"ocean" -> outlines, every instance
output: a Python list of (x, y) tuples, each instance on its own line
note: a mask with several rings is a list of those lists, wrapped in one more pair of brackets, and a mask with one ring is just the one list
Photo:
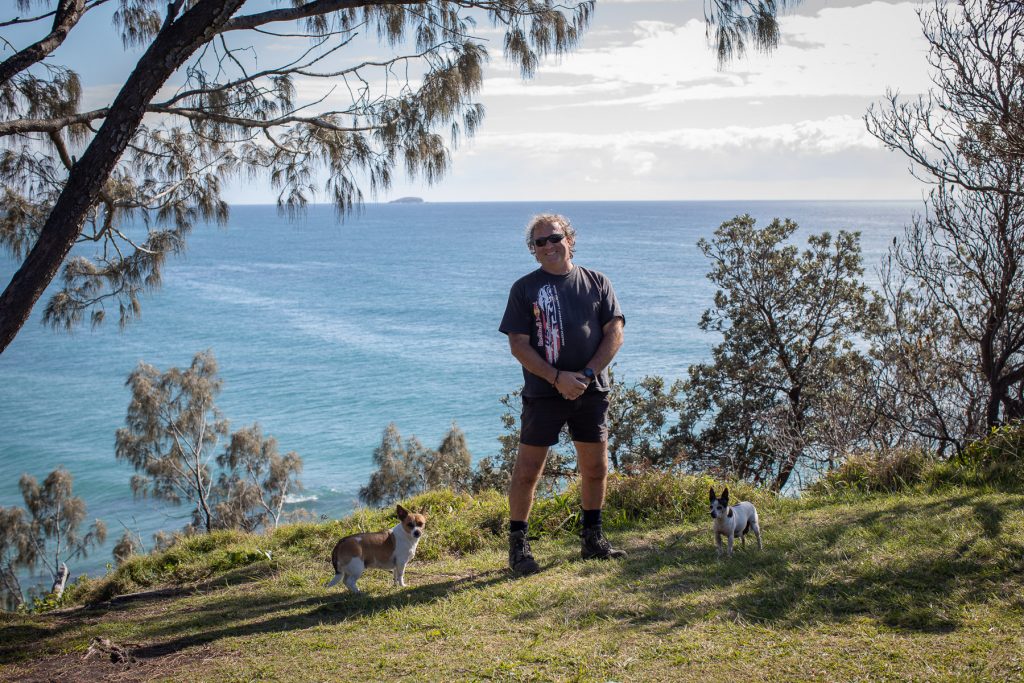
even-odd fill
[[(697, 241), (734, 216), (748, 212), (762, 225), (778, 216), (797, 220), (802, 232), (860, 230), (869, 283), (891, 241), (923, 206), (918, 202), (568, 202), (373, 204), (341, 223), (331, 206), (313, 206), (297, 221), (280, 216), (274, 206), (234, 206), (227, 227), (197, 225), (185, 254), (166, 263), (163, 287), (144, 297), (141, 318), (119, 331), (116, 308), (101, 327), (66, 334), (41, 325), (42, 300), (23, 330), (0, 358), (0, 506), (21, 505), (18, 479), (26, 472), (40, 480), (59, 465), (73, 473), (75, 494), (85, 499), (89, 518), (104, 519), (110, 531), (106, 546), (72, 565), (72, 575), (102, 573), (124, 528), (140, 533), (148, 545), (154, 531), (179, 529), (188, 521), (190, 510), (150, 500), (134, 500), (128, 483), (134, 471), (114, 458), (114, 432), (124, 424), (129, 398), (125, 378), (141, 360), (161, 368), (188, 366), (195, 353), (209, 349), (216, 355), (224, 387), (217, 404), (234, 429), (256, 422), (277, 439), (281, 452), (296, 451), (304, 458), (303, 489), (296, 502), (318, 515), (341, 517), (358, 505), (357, 493), (372, 472), (372, 453), (388, 423), (394, 422), (402, 434), (435, 448), (454, 421), (465, 431), (474, 460), (496, 453), (502, 428), (500, 398), (522, 384), (521, 372), (497, 328), (512, 281), (536, 267), (524, 244), (523, 225), (539, 212), (564, 212), (578, 229), (576, 262), (609, 275), (626, 314), (625, 343), (616, 360), (616, 376), (629, 382), (650, 374), (683, 378), (689, 365), (707, 359), (715, 339), (696, 325), (714, 294)], [(0, 279), (6, 286), (17, 264), (0, 255)]]

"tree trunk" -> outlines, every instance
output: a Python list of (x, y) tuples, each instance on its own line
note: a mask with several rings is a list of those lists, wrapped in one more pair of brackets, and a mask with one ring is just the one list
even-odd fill
[(804, 447), (803, 432), (803, 409), (800, 403), (801, 391), (802, 387), (798, 385), (794, 387), (788, 392), (788, 396), (792, 413), (792, 419), (790, 424), (791, 432), (790, 437), (794, 441), (771, 486), (772, 491), (779, 492), (786, 485), (802, 455)]
[(778, 493), (788, 482), (802, 453), (802, 448), (795, 447), (790, 450), (777, 475), (771, 486), (771, 490)]
[(53, 582), (50, 593), (59, 598), (62, 596), (70, 573), (66, 563), (61, 563)]
[(245, 0), (202, 0), (175, 21), (166, 23), (143, 56), (115, 99), (103, 124), (79, 160), (70, 171), (67, 181), (42, 229), (38, 240), (0, 297), (0, 354), (4, 351), (25, 323), (33, 307), (55, 275), (80, 234), (84, 221), (121, 155), (138, 130), (147, 106), (163, 84), (196, 50), (211, 39)]

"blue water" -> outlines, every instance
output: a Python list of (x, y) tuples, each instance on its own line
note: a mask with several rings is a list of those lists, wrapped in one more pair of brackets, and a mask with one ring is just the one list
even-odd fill
[[(733, 216), (749, 211), (762, 224), (776, 216), (794, 218), (804, 231), (861, 230), (869, 281), (887, 246), (920, 207), (917, 202), (558, 202), (368, 205), (362, 215), (339, 224), (331, 207), (312, 207), (299, 222), (288, 222), (271, 206), (234, 206), (227, 229), (200, 225), (191, 237), (187, 254), (166, 264), (163, 288), (144, 298), (142, 318), (119, 332), (113, 310), (106, 325), (68, 335), (41, 326), (41, 302), (18, 337), (0, 357), (0, 505), (22, 504), (17, 482), (24, 471), (41, 479), (59, 464), (70, 470), (91, 517), (104, 519), (111, 531), (107, 546), (73, 566), (73, 574), (101, 571), (125, 525), (148, 539), (156, 529), (178, 529), (188, 520), (189, 511), (149, 500), (134, 501), (129, 486), (132, 469), (114, 458), (114, 433), (124, 422), (129, 396), (123, 381), (141, 359), (162, 368), (187, 365), (196, 352), (212, 348), (219, 362), (224, 386), (218, 404), (235, 429), (258, 420), (284, 451), (296, 450), (304, 460), (305, 507), (336, 518), (352, 510), (370, 473), (372, 452), (388, 422), (435, 448), (454, 419), (464, 431), (475, 459), (496, 453), (501, 430), (499, 398), (521, 384), (521, 372), (497, 329), (511, 282), (536, 266), (523, 243), (522, 225), (541, 210), (566, 213), (578, 228), (576, 262), (606, 273), (614, 283), (627, 319), (625, 344), (617, 359), (617, 376), (634, 380), (648, 373), (681, 378), (690, 364), (706, 359), (714, 340), (696, 325), (713, 294), (696, 241)], [(0, 256), (0, 280), (6, 285), (16, 264)]]

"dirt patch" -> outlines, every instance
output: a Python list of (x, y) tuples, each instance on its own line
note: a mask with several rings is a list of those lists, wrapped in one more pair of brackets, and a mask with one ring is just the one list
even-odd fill
[(136, 656), (136, 651), (145, 647), (140, 644), (116, 643), (106, 639), (94, 638), (86, 652), (46, 656), (10, 667), (1, 673), (5, 680), (33, 682), (51, 682), (132, 681), (146, 681), (158, 678), (174, 677), (176, 673), (215, 658), (209, 646), (201, 646), (173, 653), (167, 656), (143, 658)]

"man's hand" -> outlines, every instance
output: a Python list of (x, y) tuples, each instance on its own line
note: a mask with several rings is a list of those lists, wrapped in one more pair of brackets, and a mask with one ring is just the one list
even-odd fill
[(569, 372), (561, 371), (558, 375), (555, 387), (563, 397), (568, 400), (574, 400), (582, 395), (588, 386), (589, 382), (588, 378), (580, 372)]

